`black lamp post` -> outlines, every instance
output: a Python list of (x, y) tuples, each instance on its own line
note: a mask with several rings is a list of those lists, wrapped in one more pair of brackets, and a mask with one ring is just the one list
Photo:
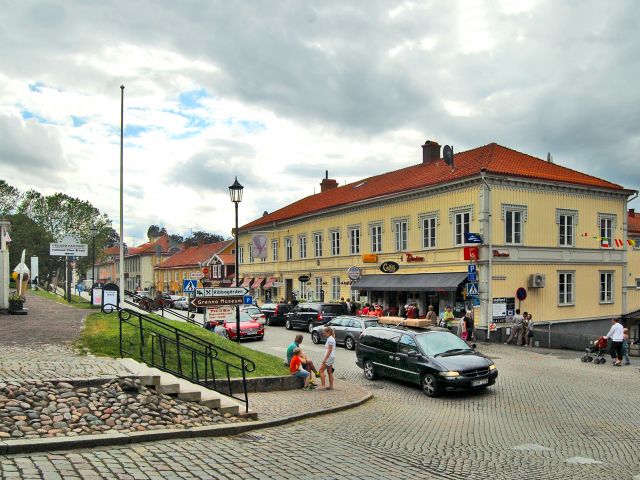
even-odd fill
[(98, 231), (98, 228), (93, 224), (91, 229), (92, 235), (92, 291), (96, 282), (95, 281), (95, 276), (96, 278), (95, 271), (95, 238)]
[[(235, 204), (235, 228), (234, 232), (235, 242), (235, 273), (236, 287), (239, 287), (239, 260), (238, 237), (238, 204), (242, 201), (243, 189), (244, 188), (238, 181), (236, 176), (234, 183), (228, 187), (231, 201)], [(240, 308), (239, 304), (236, 308), (236, 334), (237, 342), (240, 343)]]

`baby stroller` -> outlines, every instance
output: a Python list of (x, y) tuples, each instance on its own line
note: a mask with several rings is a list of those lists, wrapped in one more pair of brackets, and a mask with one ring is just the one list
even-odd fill
[(607, 341), (606, 337), (602, 336), (595, 340), (588, 345), (590, 346), (585, 349), (585, 354), (581, 358), (581, 362), (592, 362), (595, 364), (602, 364), (606, 363), (606, 359), (604, 358), (607, 348)]

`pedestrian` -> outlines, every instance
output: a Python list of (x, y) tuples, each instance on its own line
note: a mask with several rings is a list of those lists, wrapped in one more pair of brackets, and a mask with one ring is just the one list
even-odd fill
[[(326, 325), (323, 330), (323, 334), (326, 338), (325, 345), (325, 355), (319, 371), (322, 387), (328, 390), (332, 390), (334, 387), (333, 367), (335, 363), (335, 353), (336, 345), (335, 334), (332, 328)], [(325, 385), (325, 370), (328, 375), (329, 385), (327, 388)]]
[(614, 319), (610, 319), (612, 325), (605, 338), (611, 339), (611, 350), (612, 358), (615, 354), (614, 366), (622, 366), (622, 351), (624, 336), (624, 330), (623, 326), (619, 323), (619, 319)]
[(346, 312), (348, 315), (351, 311), (351, 301), (352, 300), (348, 299), (346, 301)]
[(527, 342), (527, 338), (526, 337), (528, 330), (528, 324), (529, 314), (526, 310), (524, 313), (523, 311), (523, 327), (522, 332), (518, 345), (523, 346), (525, 346)]
[(405, 304), (403, 304), (400, 309), (399, 312), (399, 316), (406, 320), (407, 318), (407, 305)]
[(623, 331), (623, 335), (622, 354), (624, 361), (624, 365), (630, 365), (629, 356), (630, 341), (628, 328), (624, 328)]
[(431, 326), (435, 326), (438, 325), (438, 319), (437, 315), (434, 310), (434, 306), (433, 305), (429, 305), (428, 307), (428, 311), (426, 317), (426, 319), (430, 321)]
[(466, 336), (467, 338), (463, 337), (464, 340), (469, 341), (475, 340), (475, 335), (474, 320), (473, 311), (467, 309), (465, 316), (463, 317)]
[(526, 334), (526, 343), (527, 347), (533, 347), (534, 331), (534, 322), (533, 322), (531, 313), (529, 313), (528, 316), (528, 324)]
[(294, 350), (299, 347), (300, 351), (300, 357), (301, 363), (303, 367), (310, 375), (310, 380), (313, 385), (314, 381), (314, 375), (319, 375), (312, 360), (303, 352), (301, 348), (301, 344), (304, 338), (302, 334), (297, 334), (293, 342), (287, 347), (287, 364), (289, 365), (294, 354)]
[(519, 345), (523, 330), (524, 317), (520, 313), (520, 309), (516, 309), (516, 313), (513, 318), (514, 323), (511, 329), (511, 333), (508, 339), (504, 344), (509, 344), (513, 338), (516, 338), (516, 345)]
[(290, 372), (293, 375), (304, 380), (304, 389), (309, 389), (309, 373), (303, 369), (301, 362), (300, 353), (301, 352), (300, 348), (296, 347), (293, 351), (293, 355), (289, 364)]
[(451, 306), (447, 306), (442, 318), (443, 325), (448, 329), (451, 330), (453, 325), (454, 320), (455, 322), (455, 317), (452, 311), (452, 307)]

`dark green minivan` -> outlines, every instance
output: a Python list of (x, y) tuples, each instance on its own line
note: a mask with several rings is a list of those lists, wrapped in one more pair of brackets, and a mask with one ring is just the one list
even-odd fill
[(374, 327), (365, 330), (356, 345), (356, 364), (363, 369), (365, 377), (371, 380), (381, 376), (403, 380), (418, 384), (426, 395), (433, 397), (447, 391), (473, 390), (482, 389), (494, 384), (498, 375), (498, 371), (493, 361), (475, 350), (475, 346), (469, 347), (466, 342), (447, 330), (436, 327), (421, 331), (396, 328)]

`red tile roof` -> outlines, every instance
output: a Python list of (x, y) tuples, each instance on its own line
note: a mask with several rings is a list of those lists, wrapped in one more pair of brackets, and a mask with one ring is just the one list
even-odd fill
[(633, 210), (629, 210), (627, 222), (628, 222), (628, 234), (633, 235), (640, 235), (640, 212), (636, 212)]
[(526, 178), (537, 180), (616, 190), (623, 190), (622, 186), (504, 147), (494, 143), (455, 154), (453, 170), (440, 159), (431, 163), (415, 165), (364, 179), (347, 185), (309, 196), (244, 225), (241, 229), (245, 230), (254, 227), (294, 218), (300, 216), (387, 195), (401, 193), (426, 187), (438, 185), (480, 175), (481, 168), (486, 168), (487, 174)]
[(161, 269), (170, 268), (194, 266), (198, 266), (198, 262), (203, 263), (207, 261), (215, 254), (223, 250), (233, 241), (231, 239), (226, 241), (198, 246), (190, 247), (173, 255), (156, 267)]
[(119, 254), (119, 246), (115, 246), (111, 247), (105, 248), (103, 250), (103, 255), (106, 256), (118, 256)]
[(163, 235), (158, 238), (152, 241), (147, 242), (139, 246), (128, 249), (128, 255), (155, 254), (156, 245), (161, 245), (161, 253), (168, 253), (170, 246), (170, 240), (168, 235)]
[(235, 254), (217, 254), (217, 256), (223, 264), (228, 265), (234, 265), (235, 263)]

